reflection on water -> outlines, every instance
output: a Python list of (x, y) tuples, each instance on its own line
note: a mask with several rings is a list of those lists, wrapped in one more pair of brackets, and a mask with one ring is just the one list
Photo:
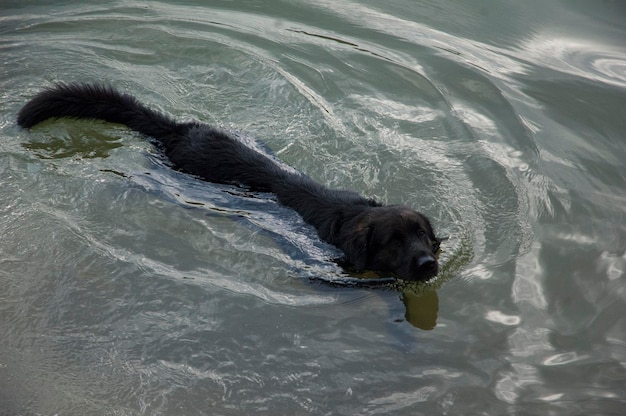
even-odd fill
[(59, 126), (52, 125), (57, 121), (50, 121), (39, 126), (35, 129), (39, 134), (30, 137), (21, 145), (42, 159), (85, 158), (104, 158), (110, 155), (111, 150), (121, 147), (123, 143), (115, 137), (116, 129), (105, 123), (98, 122), (86, 129), (86, 122), (63, 123)]
[(437, 293), (434, 289), (424, 290), (420, 295), (407, 291), (402, 293), (402, 300), (406, 309), (405, 317), (407, 321), (417, 328), (424, 330), (431, 330), (436, 327), (437, 315), (439, 308), (439, 301)]

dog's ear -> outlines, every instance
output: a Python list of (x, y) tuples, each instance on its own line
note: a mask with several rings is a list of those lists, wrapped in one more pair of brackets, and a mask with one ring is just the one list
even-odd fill
[(347, 261), (353, 265), (357, 271), (366, 269), (368, 261), (369, 246), (372, 233), (372, 226), (368, 224), (364, 226), (360, 225), (353, 229), (353, 233), (346, 242), (344, 246), (344, 253), (345, 251)]
[(440, 246), (442, 242), (447, 240), (450, 238), (448, 237), (435, 237), (433, 241), (432, 239), (432, 249), (433, 253), (437, 253), (440, 249)]

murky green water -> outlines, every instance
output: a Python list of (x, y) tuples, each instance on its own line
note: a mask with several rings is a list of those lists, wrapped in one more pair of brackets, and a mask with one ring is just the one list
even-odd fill
[[(187, 415), (414, 414), (622, 415), (626, 406), (626, 286), (623, 279), (626, 266), (626, 5), (620, 1), (324, 1), (68, 2), (3, 1), (0, 10), (0, 415)], [(148, 142), (118, 125), (67, 120), (43, 125), (29, 133), (16, 128), (15, 114), (39, 89), (58, 81), (105, 81), (180, 119), (194, 118), (236, 129), (263, 139), (282, 159), (328, 185), (353, 189), (388, 203), (406, 203), (428, 214), (446, 240), (441, 258), (443, 275), (429, 287), (364, 288), (326, 284), (349, 277), (331, 261), (338, 251), (316, 239), (314, 231), (267, 195), (250, 196), (235, 188), (204, 183), (169, 169)]]

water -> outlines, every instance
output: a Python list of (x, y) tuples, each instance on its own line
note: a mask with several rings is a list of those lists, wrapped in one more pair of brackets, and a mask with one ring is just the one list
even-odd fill
[[(626, 114), (626, 8), (623, 2), (466, 1), (374, 1), (190, 2), (3, 2), (0, 8), (0, 283), (0, 415), (57, 415), (428, 414), (619, 415), (626, 406), (626, 290), (623, 279), (626, 266)], [(405, 288), (344, 286), (350, 277), (331, 261), (338, 251), (316, 239), (314, 231), (270, 196), (202, 182), (171, 170), (148, 142), (119, 125), (59, 120), (26, 133), (14, 124), (19, 107), (43, 87), (59, 81), (105, 81), (134, 94), (149, 105), (181, 119), (194, 118), (235, 129), (264, 140), (280, 158), (329, 186), (353, 189), (387, 203), (406, 203), (428, 214), (445, 237), (441, 277), (431, 285)]]

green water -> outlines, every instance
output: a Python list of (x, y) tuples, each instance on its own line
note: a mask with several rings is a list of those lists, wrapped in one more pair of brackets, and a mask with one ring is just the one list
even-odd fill
[[(68, 2), (2, 1), (0, 14), (0, 415), (358, 415), (510, 415), (622, 415), (626, 406), (626, 286), (623, 279), (626, 266), (626, 5), (619, 1), (336, 1), (272, 1)], [(408, 204), (429, 215), (444, 241), (439, 280), (424, 286), (354, 287), (350, 276), (332, 261), (340, 253), (317, 239), (314, 230), (268, 195), (251, 195), (232, 187), (204, 183), (172, 170), (146, 140), (121, 126), (87, 121), (48, 122), (28, 133), (15, 126), (18, 108), (43, 87), (62, 81), (104, 81), (135, 95), (150, 106), (182, 120), (194, 118), (263, 139), (280, 158), (327, 185), (352, 189), (386, 203)]]

